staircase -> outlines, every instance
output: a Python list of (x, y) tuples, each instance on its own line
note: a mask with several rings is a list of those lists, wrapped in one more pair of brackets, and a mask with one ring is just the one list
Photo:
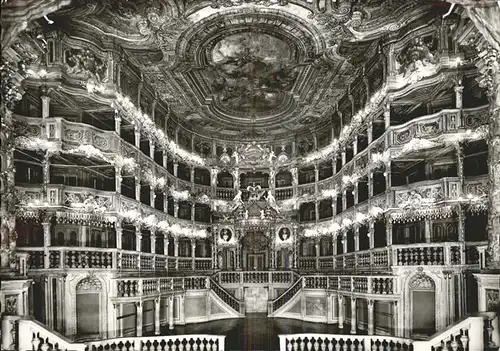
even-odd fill
[(268, 316), (271, 317), (276, 313), (284, 306), (294, 298), (301, 290), (303, 286), (303, 277), (300, 277), (294, 284), (278, 297), (272, 301), (269, 302), (268, 307)]
[(244, 301), (240, 301), (221, 286), (211, 278), (209, 278), (210, 286), (211, 291), (223, 302), (230, 307), (237, 313), (242, 316), (245, 314), (245, 308)]

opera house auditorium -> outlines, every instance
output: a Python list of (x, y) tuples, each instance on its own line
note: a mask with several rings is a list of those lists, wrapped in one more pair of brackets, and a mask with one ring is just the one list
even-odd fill
[(496, 0), (1, 0), (1, 200), (0, 291), (1, 351), (22, 351), (499, 351), (500, 339), (500, 2)]

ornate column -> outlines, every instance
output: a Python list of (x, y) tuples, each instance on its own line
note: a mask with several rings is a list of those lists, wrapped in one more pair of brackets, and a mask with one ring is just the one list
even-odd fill
[(161, 300), (159, 297), (154, 300), (155, 302), (155, 310), (154, 308), (155, 313), (154, 326), (154, 331), (155, 335), (160, 335), (160, 316)]
[(342, 166), (344, 166), (346, 163), (346, 152), (345, 147), (343, 147), (341, 153)]
[(163, 195), (163, 204), (164, 212), (167, 213), (168, 211), (168, 206), (169, 202), (168, 195), (164, 190)]
[(489, 8), (478, 8), (470, 6), (466, 8), (477, 28), (484, 36), (488, 43), (496, 48), (496, 50), (491, 47), (483, 47), (478, 55), (480, 59), (476, 64), (481, 74), (480, 86), (485, 87), (490, 101), (488, 148), (489, 200), (488, 211), (488, 242), (489, 260), (486, 267), (493, 269), (500, 269), (500, 51), (500, 37), (497, 29), (500, 22), (500, 9), (496, 6)]
[(154, 159), (155, 147), (155, 146), (154, 142), (152, 138), (149, 138), (148, 142), (149, 146), (149, 157), (152, 159)]
[[(216, 198), (217, 194), (217, 180), (218, 174), (220, 171), (218, 168), (214, 167), (215, 168), (211, 168), (210, 176), (211, 178), (210, 185), (211, 183), (211, 188), (212, 198)], [(214, 210), (213, 208), (212, 210)]]
[(136, 250), (137, 252), (141, 252), (141, 243), (142, 237), (141, 228), (140, 224), (136, 224), (135, 227), (136, 246)]
[[(344, 228), (344, 231), (342, 232), (342, 236), (343, 252), (344, 254), (347, 253), (347, 232)], [(344, 263), (345, 265), (345, 260)]]
[(195, 219), (195, 204), (193, 201), (191, 204), (191, 219), (194, 223)]
[(356, 135), (358, 134), (354, 135), (353, 148), (353, 155), (355, 156), (357, 153), (357, 149), (358, 135)]
[(141, 137), (140, 128), (138, 125), (134, 125), (134, 145), (138, 148), (140, 148), (140, 141)]
[(119, 137), (121, 134), (121, 117), (118, 111), (116, 109), (115, 111), (114, 117), (115, 125), (115, 131)]
[[(463, 105), (463, 93), (464, 87), (460, 85), (454, 87), (455, 95), (455, 107), (458, 109), (462, 109)], [(461, 81), (458, 83), (461, 84)]]
[(357, 298), (351, 297), (351, 328), (350, 333), (352, 334), (356, 334), (357, 330), (357, 325), (356, 306)]
[(117, 220), (116, 224), (115, 225), (116, 248), (118, 249), (122, 249), (122, 239), (123, 231), (122, 224), (121, 220)]
[(170, 296), (168, 299), (168, 320), (169, 328), (170, 330), (174, 329), (174, 312), (173, 308), (174, 300), (173, 296)]
[(374, 335), (374, 300), (370, 299), (367, 300), (368, 314), (368, 326), (367, 331), (368, 335)]
[(50, 204), (50, 197), (48, 193), (48, 185), (50, 182), (50, 152), (46, 151), (42, 162), (43, 170), (43, 190), (45, 198), (42, 200)]
[(343, 322), (344, 324), (344, 302), (343, 297), (344, 296), (340, 295), (338, 297), (338, 326), (340, 330), (341, 331), (344, 327)]
[(398, 303), (397, 301), (393, 301), (391, 302), (392, 308), (392, 322), (394, 331), (393, 334), (395, 336), (400, 336), (399, 318), (398, 309)]
[(87, 245), (87, 241), (88, 227), (87, 225), (83, 225), (81, 226), (80, 227), (80, 239), (82, 247), (86, 247)]
[(368, 223), (368, 234), (369, 244), (369, 248), (372, 249), (375, 247), (375, 235), (374, 228), (375, 222), (372, 220), (371, 219)]
[(269, 172), (269, 188), (274, 197), (275, 194), (275, 190), (276, 186), (275, 182), (276, 174), (274, 167), (270, 167)]
[(143, 322), (143, 312), (142, 301), (135, 301), (136, 311), (136, 336), (142, 336)]
[(368, 196), (370, 199), (373, 195), (373, 189), (374, 191), (373, 182), (373, 172), (371, 171), (369, 171), (368, 176)]
[(372, 143), (373, 139), (373, 122), (370, 120), (367, 125), (367, 131), (368, 145), (370, 145)]
[(387, 130), (390, 126), (391, 119), (390, 108), (390, 104), (388, 101), (384, 106), (384, 113), (383, 111), (384, 116), (385, 126), (385, 130)]
[(150, 250), (152, 254), (155, 254), (156, 252), (156, 232), (154, 230), (150, 230)]
[(239, 169), (240, 168), (236, 167), (235, 168), (232, 173), (231, 173), (234, 179), (234, 186), (235, 192), (239, 192), (238, 191), (240, 188), (240, 174)]
[(140, 177), (139, 175), (135, 175), (134, 177), (135, 193), (135, 199), (140, 202), (141, 186)]
[(299, 244), (298, 236), (298, 232), (297, 230), (298, 228), (296, 224), (295, 223), (292, 227), (293, 231), (293, 269), (297, 269), (299, 267), (297, 266), (298, 260), (298, 242)]
[(354, 201), (355, 206), (359, 201), (359, 198), (358, 183), (356, 180), (353, 185), (353, 191), (352, 189)]
[(149, 194), (150, 200), (150, 206), (154, 208), (155, 206), (155, 201), (156, 197), (155, 188), (153, 186), (149, 186), (150, 190)]
[(46, 96), (47, 91), (46, 90), (42, 92), (44, 93), (41, 97), (41, 102), (42, 118), (46, 118), (50, 117), (50, 98), (47, 94)]
[(168, 152), (165, 150), (162, 151), (163, 161), (163, 167), (167, 168), (168, 158)]
[(175, 237), (174, 240), (174, 249), (175, 265), (175, 269), (178, 270), (178, 265), (179, 247), (179, 242), (177, 237)]
[(177, 218), (178, 218), (179, 205), (178, 200), (174, 198), (174, 217)]
[(432, 241), (431, 225), (431, 221), (429, 219), (425, 219), (424, 222), (424, 229), (425, 239), (426, 243), (431, 243)]
[(319, 270), (319, 266), (320, 248), (320, 241), (319, 239), (315, 239), (315, 255), (316, 260), (315, 262), (317, 272)]
[(42, 225), (43, 229), (44, 249), (44, 268), (49, 270), (50, 266), (49, 248), (51, 245), (50, 222), (43, 222)]
[[(239, 235), (238, 235), (237, 239), (238, 241), (235, 250), (235, 269), (238, 270), (242, 270), (241, 263), (241, 242), (239, 239)], [(274, 269), (275, 265), (275, 260), (274, 262), (273, 254), (275, 257), (274, 248), (274, 244), (273, 242), (273, 247), (271, 251), (271, 269)]]
[(291, 168), (290, 171), (292, 175), (293, 197), (298, 195), (298, 168), (296, 167), (293, 168)]
[(393, 235), (392, 230), (393, 232), (393, 228), (392, 217), (391, 219), (388, 215), (386, 218), (386, 243), (388, 246), (392, 245), (392, 241)]
[(120, 166), (115, 165), (115, 190), (117, 193), (121, 193), (121, 185), (122, 181), (121, 168)]
[(177, 179), (178, 175), (178, 160), (174, 160), (173, 163), (173, 171), (174, 177), (176, 177)]
[(353, 228), (354, 240), (354, 249), (355, 251), (359, 251), (359, 226), (355, 225)]
[(195, 270), (195, 266), (196, 252), (196, 241), (195, 239), (191, 239), (190, 244), (191, 242), (191, 249), (192, 267), (193, 271)]

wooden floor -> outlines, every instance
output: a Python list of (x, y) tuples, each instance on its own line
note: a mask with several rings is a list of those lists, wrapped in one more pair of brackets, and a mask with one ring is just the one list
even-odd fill
[(267, 314), (247, 314), (246, 318), (234, 319), (229, 319), (188, 325), (184, 326), (175, 326), (174, 330), (170, 330), (166, 329), (162, 330), (164, 335), (181, 334), (207, 334), (226, 335), (226, 340), (225, 344), (226, 350), (237, 351), (262, 351), (279, 350), (279, 346), (278, 335), (308, 332), (319, 333), (342, 334), (349, 334), (350, 327), (345, 325), (344, 331), (339, 329), (337, 324), (331, 325), (320, 323), (303, 322), (297, 320), (278, 318), (267, 318)]

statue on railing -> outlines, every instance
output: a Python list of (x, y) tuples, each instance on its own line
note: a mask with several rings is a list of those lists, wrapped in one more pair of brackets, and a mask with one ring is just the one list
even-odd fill
[(242, 191), (240, 190), (239, 189), (236, 195), (233, 199), (233, 203), (232, 212), (241, 206), (243, 206), (242, 195)]
[(274, 196), (271, 191), (272, 190), (268, 190), (267, 195), (267, 202), (269, 206), (270, 207), (278, 213), (280, 213), (280, 210), (276, 202), (276, 200)]

